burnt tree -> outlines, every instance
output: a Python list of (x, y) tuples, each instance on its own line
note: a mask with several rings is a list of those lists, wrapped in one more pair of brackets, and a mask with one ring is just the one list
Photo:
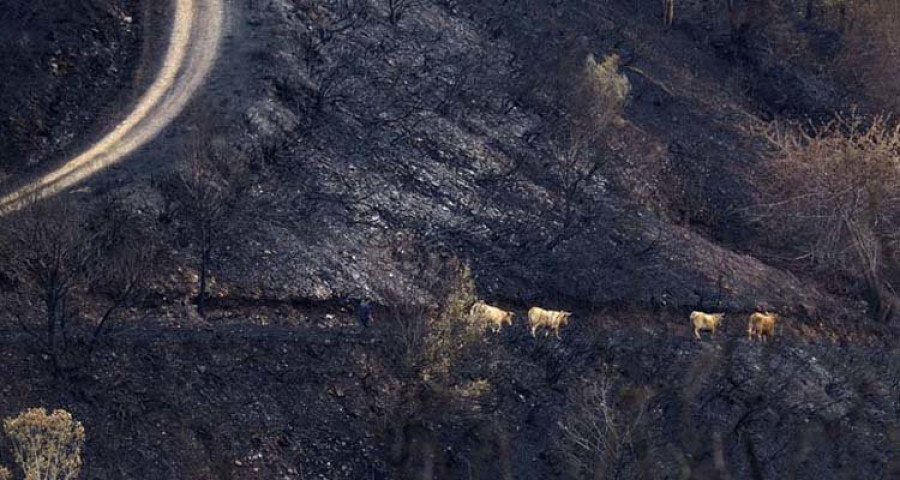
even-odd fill
[(196, 301), (198, 313), (205, 318), (210, 274), (219, 250), (227, 245), (242, 225), (252, 184), (247, 166), (245, 155), (233, 149), (222, 140), (214, 136), (212, 130), (199, 127), (184, 146), (184, 165), (170, 180), (164, 193), (173, 209), (171, 214), (181, 222), (181, 234), (190, 243), (198, 274), (198, 280)]

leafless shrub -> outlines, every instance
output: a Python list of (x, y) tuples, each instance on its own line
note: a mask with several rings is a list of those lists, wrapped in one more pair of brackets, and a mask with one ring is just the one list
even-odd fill
[(7, 311), (24, 330), (40, 342), (58, 370), (72, 367), (76, 363), (86, 359), (109, 328), (110, 323), (121, 310), (138, 303), (143, 285), (152, 274), (151, 267), (155, 249), (146, 245), (146, 240), (130, 217), (113, 203), (95, 212), (89, 214), (66, 198), (54, 198), (33, 204), (7, 217), (2, 230), (2, 268), (13, 284), (6, 295)]
[(388, 11), (388, 19), (392, 25), (397, 25), (402, 18), (413, 8), (417, 7), (419, 4), (419, 0), (385, 0)]
[(82, 466), (81, 452), (85, 441), (85, 430), (81, 423), (75, 420), (70, 413), (64, 410), (56, 410), (49, 414), (44, 408), (35, 408), (24, 411), (19, 416), (4, 420), (4, 430), (13, 443), (15, 459), (25, 474), (25, 480), (74, 480), (78, 475)]
[(631, 88), (628, 78), (619, 72), (619, 56), (614, 54), (606, 58), (602, 63), (598, 63), (592, 55), (588, 56), (575, 84), (574, 93), (568, 100), (568, 119), (551, 141), (551, 153), (559, 184), (562, 204), (560, 221), (562, 225), (547, 247), (552, 249), (559, 243), (578, 233), (581, 227), (590, 223), (599, 212), (591, 195), (597, 190), (606, 187), (599, 176), (606, 165), (611, 153), (606, 147), (612, 128), (622, 124), (622, 113)]
[(558, 177), (561, 206), (558, 212), (561, 225), (548, 244), (548, 248), (552, 250), (557, 245), (575, 235), (600, 212), (593, 200), (592, 194), (598, 189), (602, 190), (606, 185), (600, 174), (606, 163), (605, 152), (587, 139), (572, 135), (568, 135), (551, 142), (550, 151), (554, 161), (553, 168)]
[(575, 478), (611, 479), (622, 478), (629, 466), (638, 460), (635, 448), (636, 444), (648, 436), (651, 417), (648, 392), (642, 390), (626, 393), (621, 386), (616, 385), (611, 371), (607, 370), (600, 379), (583, 382), (572, 389), (572, 401), (565, 416), (558, 424), (561, 431), (561, 450)]
[(769, 198), (757, 211), (758, 218), (774, 233), (789, 241), (782, 247), (797, 250), (797, 259), (818, 267), (847, 272), (860, 277), (866, 284), (872, 311), (878, 319), (885, 320), (891, 317), (896, 301), (891, 280), (899, 271), (897, 249), (900, 244), (900, 198), (896, 194), (900, 189), (900, 128), (884, 116), (867, 119), (855, 114), (848, 117), (839, 117), (824, 126), (805, 129), (774, 124), (764, 133), (774, 149), (774, 160), (771, 166), (771, 175), (761, 187)]
[[(297, 55), (305, 67), (301, 80), (303, 90), (312, 98), (311, 108), (315, 111), (320, 111), (327, 105), (336, 101), (342, 96), (342, 90), (351, 73), (349, 66), (351, 60), (347, 58), (345, 52), (330, 50), (330, 45), (367, 21), (369, 16), (369, 8), (367, 2), (360, 0), (341, 0), (326, 8), (317, 4), (307, 9), (307, 16), (311, 23), (310, 28), (296, 34)], [(300, 97), (299, 92), (288, 92), (291, 97)], [(291, 98), (292, 103), (300, 104), (300, 98)]]

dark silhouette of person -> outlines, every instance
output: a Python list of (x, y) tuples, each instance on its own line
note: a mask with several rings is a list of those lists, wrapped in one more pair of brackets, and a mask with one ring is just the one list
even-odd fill
[(368, 328), (369, 324), (371, 320), (371, 313), (372, 307), (370, 299), (364, 299), (359, 302), (358, 311), (358, 318), (363, 327)]

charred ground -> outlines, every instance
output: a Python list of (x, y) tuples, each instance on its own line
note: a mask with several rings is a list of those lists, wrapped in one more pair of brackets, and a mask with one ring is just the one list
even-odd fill
[(135, 96), (135, 89), (143, 85), (149, 73), (140, 68), (143, 56), (142, 45), (148, 48), (157, 43), (148, 35), (144, 37), (145, 27), (156, 30), (164, 36), (165, 27), (154, 22), (151, 5), (144, 10), (138, 2), (92, 1), (74, 3), (53, 1), (23, 2), (8, 0), (3, 2), (0, 17), (0, 44), (3, 52), (2, 99), (0, 103), (0, 148), (3, 152), (2, 167), (5, 178), (42, 168), (92, 141), (99, 132), (120, 116)]
[[(160, 245), (164, 259), (153, 273), (153, 297), (77, 371), (60, 375), (15, 327), (4, 331), (4, 416), (34, 405), (67, 406), (89, 431), (86, 465), (90, 478), (542, 478), (574, 478), (560, 426), (579, 405), (584, 385), (614, 379), (610, 393), (620, 430), (643, 418), (621, 456), (601, 462), (611, 478), (890, 478), (896, 474), (899, 436), (896, 328), (867, 319), (861, 280), (791, 263), (751, 214), (767, 176), (766, 147), (755, 128), (772, 119), (821, 119), (853, 104), (874, 105), (826, 65), (842, 48), (838, 33), (804, 17), (801, 5), (763, 12), (788, 16), (772, 24), (753, 1), (735, 2), (736, 12), (709, 2), (680, 2), (673, 28), (662, 28), (656, 1), (600, 2), (352, 1), (256, 0), (230, 2), (231, 30), (219, 68), (189, 115), (122, 167), (91, 182), (89, 192), (67, 197), (88, 206), (114, 201), (137, 219), (149, 245)], [(516, 327), (477, 342), (442, 384), (424, 380), (397, 359), (398, 317), (424, 314), (408, 306), (436, 303), (434, 272), (419, 269), (421, 252), (470, 264), (479, 296), (518, 310)], [(124, 85), (141, 17), (132, 24), (103, 23), (106, 40), (119, 39), (104, 55), (117, 69), (86, 66), (77, 71), (78, 89), (45, 71), (58, 41), (85, 48), (98, 40), (54, 27), (55, 41), (38, 44), (44, 53), (11, 59), (23, 75), (9, 78), (0, 109), (21, 113), (24, 85), (46, 85), (26, 119), (54, 124), (52, 138), (78, 138), (96, 125), (83, 114), (100, 110), (86, 93)], [(217, 173), (240, 188), (239, 206), (229, 210), (210, 270), (212, 297), (207, 320), (176, 303), (192, 294), (198, 244), (194, 224), (175, 208), (184, 197), (171, 172), (180, 168), (197, 130), (212, 131), (242, 167)], [(598, 168), (575, 185), (556, 161), (576, 77), (589, 53), (600, 59), (616, 53), (632, 88), (622, 118), (591, 158)], [(529, 337), (520, 322), (533, 303), (577, 312), (562, 340)], [(40, 129), (2, 129), (12, 168), (62, 151), (40, 147)], [(745, 314), (759, 305), (781, 311), (784, 323), (775, 342), (763, 345), (744, 340)], [(690, 309), (725, 310), (723, 337), (698, 343), (686, 330), (686, 314)], [(40, 5), (36, 33), (59, 17), (89, 18), (113, 4)], [(382, 303), (371, 330), (361, 330), (342, 301), (369, 295)]]

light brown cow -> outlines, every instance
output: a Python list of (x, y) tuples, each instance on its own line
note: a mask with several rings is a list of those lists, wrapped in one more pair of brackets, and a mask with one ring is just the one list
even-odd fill
[(572, 312), (546, 310), (538, 307), (533, 307), (528, 311), (529, 324), (531, 328), (531, 335), (535, 336), (537, 328), (542, 326), (552, 330), (557, 338), (559, 338), (559, 331), (561, 327), (567, 324)]
[(693, 311), (690, 315), (695, 335), (697, 339), (701, 339), (700, 331), (710, 331), (713, 338), (717, 327), (724, 317), (725, 313), (709, 314), (697, 311)]
[(775, 333), (775, 324), (778, 318), (778, 314), (754, 312), (750, 315), (748, 329), (748, 339), (752, 340), (754, 336), (758, 339), (762, 340), (765, 337), (774, 337)]
[(501, 330), (504, 324), (512, 325), (514, 314), (496, 307), (488, 305), (479, 299), (470, 309), (470, 319), (473, 323), (486, 325), (491, 327), (493, 331), (498, 332)]

